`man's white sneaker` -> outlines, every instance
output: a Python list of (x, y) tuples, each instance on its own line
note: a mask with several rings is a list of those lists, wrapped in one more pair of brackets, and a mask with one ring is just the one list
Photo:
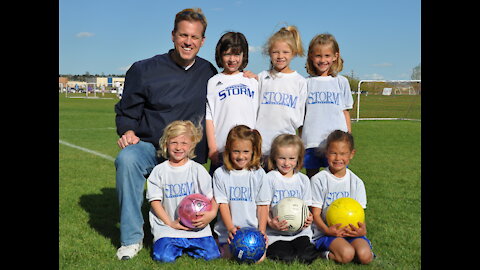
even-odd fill
[(138, 254), (138, 253), (142, 248), (142, 243), (137, 243), (139, 244), (134, 244), (126, 246), (122, 246), (118, 249), (116, 254), (119, 260), (127, 260), (132, 258)]

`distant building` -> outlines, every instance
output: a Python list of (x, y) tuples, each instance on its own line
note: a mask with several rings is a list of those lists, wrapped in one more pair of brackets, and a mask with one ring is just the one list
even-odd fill
[(81, 88), (86, 88), (87, 83), (89, 85), (95, 84), (95, 87), (100, 87), (103, 85), (107, 87), (107, 89), (111, 88), (115, 88), (121, 85), (119, 84), (124, 85), (125, 78), (123, 77), (94, 77), (90, 78), (86, 81), (71, 81), (66, 77), (59, 77), (59, 86), (60, 84), (64, 87), (74, 88), (76, 84), (77, 85)]
[(98, 87), (102, 85), (116, 87), (117, 84), (119, 83), (123, 85), (125, 80), (125, 78), (123, 77), (97, 77), (96, 80), (96, 86), (98, 86)]
[(62, 85), (66, 85), (68, 81), (68, 78), (66, 77), (59, 77), (59, 83), (64, 84)]

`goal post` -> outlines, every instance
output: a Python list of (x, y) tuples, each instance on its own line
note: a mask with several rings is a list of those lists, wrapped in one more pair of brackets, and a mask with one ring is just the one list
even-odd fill
[[(367, 120), (420, 120), (421, 117), (420, 112), (421, 106), (420, 102), (421, 96), (421, 80), (359, 80), (358, 87), (356, 92), (357, 96), (357, 101), (354, 107), (356, 107), (356, 118), (353, 118), (352, 121)], [(361, 104), (361, 97), (362, 95), (362, 107)], [(359, 115), (362, 111), (362, 117)]]

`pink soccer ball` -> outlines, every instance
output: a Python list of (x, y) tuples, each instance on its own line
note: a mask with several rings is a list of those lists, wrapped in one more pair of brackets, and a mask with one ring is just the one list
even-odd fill
[(189, 195), (182, 199), (177, 209), (180, 220), (183, 225), (190, 228), (196, 228), (192, 224), (192, 220), (197, 219), (197, 214), (202, 212), (212, 210), (211, 200), (207, 198), (207, 197), (203, 195), (198, 193), (194, 193)]

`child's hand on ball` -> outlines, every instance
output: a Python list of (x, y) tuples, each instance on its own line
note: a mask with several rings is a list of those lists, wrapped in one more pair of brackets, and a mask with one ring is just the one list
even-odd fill
[(345, 233), (346, 227), (344, 227), (340, 228), (341, 224), (342, 223), (338, 223), (338, 224), (333, 225), (329, 227), (325, 233), (326, 235), (340, 237), (344, 237), (345, 235)]
[(278, 216), (272, 219), (268, 222), (270, 227), (276, 230), (283, 231), (287, 231), (288, 229), (288, 222), (285, 220), (279, 221)]
[(173, 221), (169, 224), (168, 225), (173, 228), (179, 230), (191, 230), (191, 229), (182, 225), (180, 221), (180, 218), (177, 219)]
[(266, 248), (268, 248), (268, 237), (265, 231), (261, 231), (260, 229), (260, 231), (264, 237), (266, 245)]
[(215, 217), (217, 213), (213, 210), (208, 211), (200, 212), (196, 214), (197, 218), (191, 221), (193, 226), (194, 224), (195, 228), (203, 228), (207, 226)]
[(346, 226), (345, 229), (345, 236), (352, 237), (356, 237), (365, 236), (367, 232), (365, 223), (359, 222), (358, 223), (358, 228), (353, 225), (354, 224), (349, 224), (349, 226)]
[(196, 228), (202, 228), (206, 227), (209, 223), (207, 215), (204, 214), (207, 212), (201, 212), (197, 214), (197, 218), (192, 220), (192, 225)]
[(235, 235), (237, 230), (241, 228), (239, 226), (235, 226), (231, 228), (228, 231), (228, 236), (227, 241), (229, 245), (233, 239)]
[(309, 214), (305, 221), (303, 228), (307, 228), (308, 227), (312, 224), (313, 220), (313, 216), (312, 213), (309, 213)]

